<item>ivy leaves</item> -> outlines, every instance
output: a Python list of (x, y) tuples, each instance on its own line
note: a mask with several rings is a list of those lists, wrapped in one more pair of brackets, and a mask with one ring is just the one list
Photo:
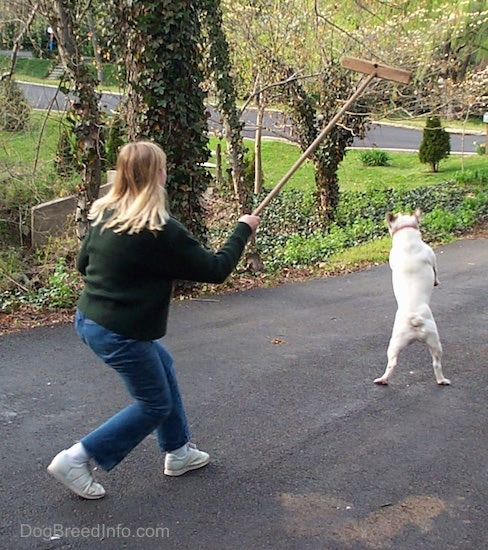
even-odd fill
[(169, 3), (157, 1), (149, 2), (134, 1), (124, 12), (127, 34), (120, 37), (120, 45), (127, 63), (127, 83), (130, 90), (128, 105), (129, 116), (131, 120), (131, 139), (143, 138), (158, 142), (166, 152), (168, 161), (168, 176), (167, 187), (173, 213), (199, 238), (206, 240), (206, 228), (204, 223), (201, 198), (210, 183), (210, 174), (200, 166), (209, 158), (205, 102), (206, 96), (200, 84), (203, 80), (201, 43), (202, 39), (199, 13), (194, 4), (182, 0)]

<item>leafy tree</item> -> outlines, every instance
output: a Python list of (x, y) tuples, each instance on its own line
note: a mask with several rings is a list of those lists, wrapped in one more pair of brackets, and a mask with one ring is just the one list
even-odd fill
[(167, 154), (168, 166), (167, 188), (174, 213), (200, 238), (206, 239), (206, 230), (203, 218), (202, 196), (210, 181), (210, 175), (203, 165), (209, 158), (205, 102), (205, 93), (201, 86), (203, 79), (202, 67), (200, 10), (201, 3), (188, 0), (154, 1), (135, 1), (113, 0), (110, 12), (112, 19), (106, 25), (116, 33), (113, 39), (114, 50), (119, 53), (119, 62), (124, 65), (127, 90), (127, 122), (129, 139), (150, 139), (160, 144)]
[[(409, 87), (380, 82), (365, 93), (364, 97), (369, 99), (372, 112), (382, 115), (399, 110), (414, 115), (437, 112), (457, 118), (465, 114), (465, 103), (460, 95), (469, 93), (463, 84), (468, 75), (482, 71), (486, 64), (488, 53), (488, 12), (485, 1), (401, 0), (394, 2), (363, 2), (348, 0), (332, 3), (303, 0), (288, 0), (285, 11), (279, 2), (246, 2), (242, 0), (222, 0), (228, 12), (224, 20), (234, 55), (234, 67), (242, 85), (240, 93), (244, 95), (251, 87), (257, 71), (265, 73), (271, 56), (285, 60), (300, 71), (301, 75), (319, 73), (324, 64), (323, 58), (348, 54), (411, 70), (414, 76)], [(485, 103), (470, 104), (470, 110), (476, 109), (479, 115), (486, 109), (486, 76), (484, 80)], [(265, 78), (264, 83), (272, 82)]]
[(450, 154), (450, 137), (448, 132), (442, 128), (440, 118), (436, 116), (427, 117), (426, 125), (423, 132), (423, 138), (419, 150), (419, 159), (421, 163), (429, 164), (433, 172), (438, 172), (439, 166), (439, 162)]
[[(352, 83), (350, 74), (345, 72), (337, 63), (332, 62), (324, 71), (320, 80), (321, 88), (319, 94), (312, 94), (305, 89), (297, 79), (289, 79), (288, 92), (290, 114), (293, 119), (302, 151), (306, 150), (314, 141), (328, 122), (332, 119), (336, 112), (338, 104), (343, 100), (348, 98)], [(326, 223), (330, 223), (334, 218), (339, 199), (339, 187), (337, 170), (346, 153), (346, 148), (352, 144), (355, 135), (364, 136), (365, 124), (365, 116), (352, 111), (344, 116), (341, 124), (336, 124), (312, 154), (311, 158), (315, 168), (315, 177), (320, 207)], [(290, 76), (293, 71), (289, 70)]]
[(15, 132), (24, 130), (28, 122), (30, 113), (30, 107), (26, 100), (22, 91), (18, 84), (12, 80), (0, 81), (0, 130)]
[[(292, 134), (304, 152), (311, 145), (322, 129), (335, 114), (339, 104), (349, 97), (353, 83), (352, 75), (341, 69), (335, 47), (336, 37), (331, 31), (332, 25), (318, 11), (319, 4), (315, 3), (315, 11), (310, 9), (310, 4), (299, 0), (292, 0), (285, 11), (276, 3), (225, 2), (227, 7), (225, 20), (229, 30), (228, 34), (233, 46), (236, 71), (242, 83), (254, 87), (252, 95), (257, 99), (259, 113), (270, 102), (285, 104), (293, 126)], [(330, 133), (309, 157), (314, 164), (318, 200), (325, 221), (330, 222), (333, 218), (339, 195), (337, 169), (354, 137), (363, 135), (365, 118), (354, 111), (358, 108), (359, 102)], [(241, 94), (250, 95), (248, 91), (241, 90)], [(258, 151), (254, 157), (258, 160)]]

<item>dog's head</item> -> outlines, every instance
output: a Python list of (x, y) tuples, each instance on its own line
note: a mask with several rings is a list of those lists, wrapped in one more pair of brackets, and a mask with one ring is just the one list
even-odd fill
[(414, 213), (409, 214), (407, 213), (387, 213), (385, 218), (391, 236), (401, 229), (406, 228), (413, 228), (419, 230), (419, 223), (423, 213), (421, 209), (417, 208)]

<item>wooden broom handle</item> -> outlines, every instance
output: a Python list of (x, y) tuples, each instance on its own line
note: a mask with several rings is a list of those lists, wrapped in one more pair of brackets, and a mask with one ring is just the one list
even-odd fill
[(312, 143), (302, 154), (299, 158), (259, 205), (253, 210), (252, 215), (259, 215), (263, 209), (267, 206), (274, 197), (288, 181), (291, 177), (311, 154), (315, 151), (318, 146), (331, 131), (338, 120), (355, 100), (361, 95), (372, 80), (376, 77), (376, 73), (372, 73), (366, 78), (362, 82), (353, 94), (320, 133)]

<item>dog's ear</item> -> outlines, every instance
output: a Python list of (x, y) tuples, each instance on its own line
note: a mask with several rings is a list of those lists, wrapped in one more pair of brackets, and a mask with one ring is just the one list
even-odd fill
[(423, 215), (423, 211), (419, 208), (417, 208), (414, 214), (418, 221), (419, 220), (420, 220)]
[(397, 215), (390, 212), (386, 214), (385, 219), (386, 222), (389, 227), (391, 227), (392, 223), (393, 223), (397, 216)]

